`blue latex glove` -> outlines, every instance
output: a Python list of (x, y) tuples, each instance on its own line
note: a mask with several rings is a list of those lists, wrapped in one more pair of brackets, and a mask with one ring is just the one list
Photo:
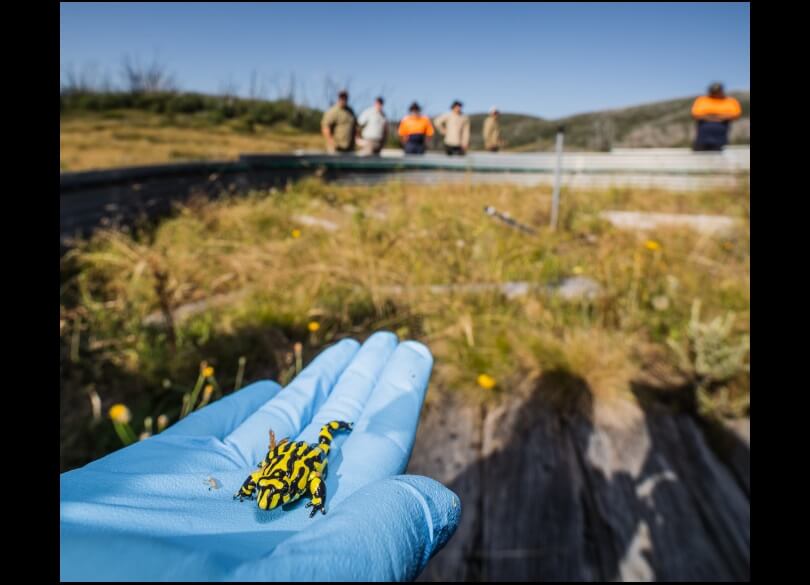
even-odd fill
[[(61, 579), (68, 580), (411, 580), (417, 577), (433, 554), (443, 546), (456, 529), (460, 515), (460, 498), (436, 481), (423, 477), (402, 475), (410, 455), (432, 366), (432, 355), (424, 345), (411, 341), (399, 343), (392, 333), (376, 333), (361, 347), (355, 340), (344, 340), (324, 351), (285, 389), (272, 382), (255, 383), (194, 413), (163, 432), (61, 476)], [(328, 463), (326, 513), (310, 518), (303, 497), (289, 510), (261, 511), (254, 501), (237, 502), (231, 498), (266, 453), (270, 428), (278, 438), (289, 437), (316, 443), (320, 426), (333, 419), (356, 423), (351, 434), (336, 433)], [(209, 475), (221, 484), (221, 489), (209, 489)]]

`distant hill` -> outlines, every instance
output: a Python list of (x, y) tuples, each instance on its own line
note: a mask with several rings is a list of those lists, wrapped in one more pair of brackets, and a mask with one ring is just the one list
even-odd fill
[[(608, 150), (612, 147), (682, 147), (691, 145), (694, 137), (694, 123), (689, 112), (695, 96), (630, 107), (586, 113), (553, 120), (527, 115), (502, 113), (500, 117), (502, 134), (509, 150), (528, 151), (553, 149), (557, 127), (565, 125), (565, 145), (567, 150)], [(743, 116), (732, 125), (731, 144), (750, 144), (750, 92), (729, 92), (741, 102)], [(482, 126), (486, 114), (471, 114), (471, 140), (473, 149), (483, 149)]]

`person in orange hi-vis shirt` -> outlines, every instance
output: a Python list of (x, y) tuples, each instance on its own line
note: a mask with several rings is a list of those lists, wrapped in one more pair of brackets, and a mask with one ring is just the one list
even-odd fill
[(421, 109), (417, 102), (413, 102), (409, 109), (410, 114), (402, 119), (400, 123), (398, 133), (403, 147), (406, 154), (424, 154), (426, 147), (426, 139), (434, 135), (434, 129), (429, 118), (421, 115)]
[(709, 88), (708, 95), (698, 97), (692, 105), (692, 115), (697, 122), (697, 134), (693, 149), (697, 151), (720, 151), (728, 142), (728, 134), (731, 121), (738, 119), (742, 112), (741, 107), (737, 99), (725, 95), (723, 85), (719, 83), (713, 83)]

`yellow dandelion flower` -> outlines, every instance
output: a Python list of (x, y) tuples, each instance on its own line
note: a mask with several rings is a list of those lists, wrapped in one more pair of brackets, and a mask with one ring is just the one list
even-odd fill
[(572, 270), (573, 274), (578, 275), (582, 274), (584, 271), (584, 269), (580, 266), (578, 265), (572, 268)]
[(647, 240), (644, 245), (646, 249), (652, 251), (656, 251), (661, 249), (661, 244), (654, 240)]
[(307, 326), (309, 331), (313, 333), (318, 331), (320, 328), (320, 324), (316, 321), (310, 321)]
[(202, 375), (207, 378), (212, 377), (214, 374), (214, 368), (210, 366), (206, 366), (202, 371)]
[(495, 379), (487, 374), (480, 374), (477, 379), (478, 384), (484, 389), (489, 390), (495, 387), (497, 383)]
[(130, 422), (131, 418), (131, 413), (129, 409), (123, 404), (118, 403), (114, 405), (110, 408), (108, 413), (110, 418), (113, 422), (121, 423), (125, 424)]
[(296, 239), (300, 237), (301, 235), (301, 230), (296, 228), (291, 231), (291, 234), (292, 238)]

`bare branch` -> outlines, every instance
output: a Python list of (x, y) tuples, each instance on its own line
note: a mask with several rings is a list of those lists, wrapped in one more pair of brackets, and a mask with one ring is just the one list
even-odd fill
[(127, 55), (123, 58), (121, 73), (125, 88), (132, 93), (166, 92), (177, 91), (176, 77), (169, 73), (166, 65), (156, 58), (148, 65), (142, 65), (139, 59), (133, 59)]
[(249, 99), (257, 99), (258, 95), (257, 80), (257, 73), (255, 69), (253, 69), (250, 74), (249, 89)]
[(64, 77), (62, 83), (61, 91), (65, 94), (74, 93), (82, 93), (91, 92), (97, 90), (99, 85), (96, 65), (92, 63), (86, 64), (79, 70), (71, 63), (64, 68)]
[(229, 75), (227, 80), (220, 82), (219, 87), (219, 92), (224, 98), (230, 99), (236, 97), (239, 87), (237, 83), (233, 80), (232, 76)]

